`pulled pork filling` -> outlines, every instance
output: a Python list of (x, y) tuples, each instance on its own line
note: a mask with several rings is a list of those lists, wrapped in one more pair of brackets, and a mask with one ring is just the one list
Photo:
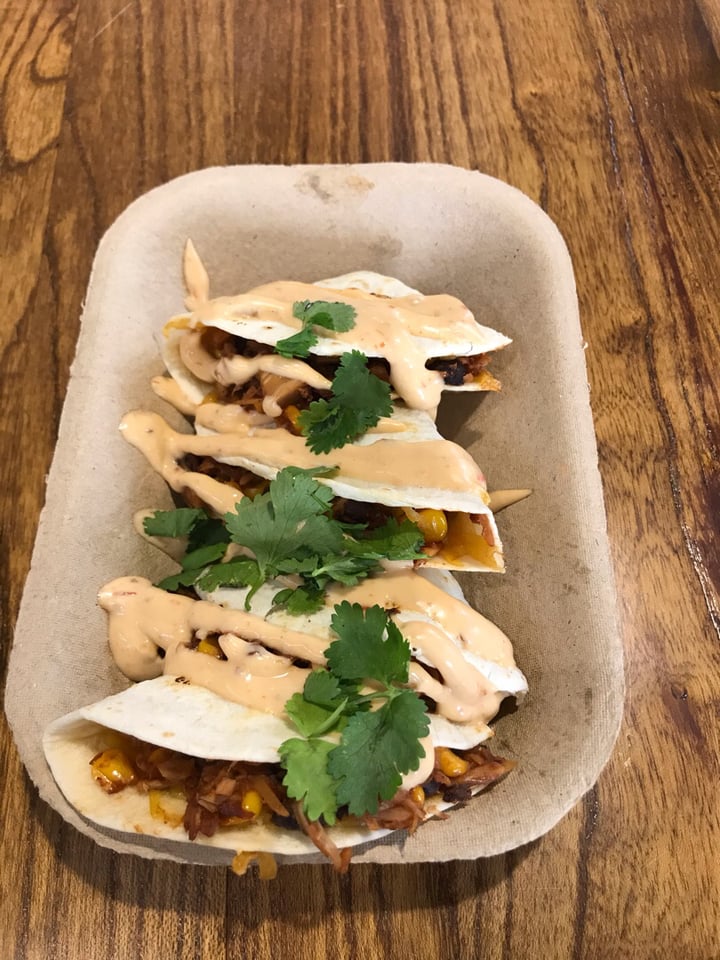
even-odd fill
[[(260, 374), (241, 384), (215, 385), (212, 394), (212, 400), (249, 406), (261, 411), (263, 398), (270, 393), (283, 409), (283, 416), (276, 419), (281, 426), (294, 426), (298, 412), (305, 409), (314, 401), (329, 396), (328, 391), (315, 389), (300, 381), (287, 379), (280, 390), (277, 382), (283, 378), (268, 374)], [(460, 386), (476, 383), (481, 389), (495, 391), (500, 389), (500, 384), (486, 369), (490, 359), (490, 354), (479, 354), (465, 357), (429, 359), (427, 368), (440, 373), (446, 386)], [(239, 337), (213, 327), (203, 329), (201, 344), (204, 350), (215, 359), (229, 358), (238, 355), (250, 358), (274, 352), (272, 346)], [(338, 357), (322, 357), (311, 354), (303, 361), (331, 381), (339, 365)], [(382, 358), (368, 358), (368, 370), (383, 381), (390, 382), (390, 367), (388, 361)]]
[[(111, 795), (130, 787), (148, 794), (150, 816), (173, 826), (183, 826), (191, 841), (200, 835), (211, 837), (223, 829), (255, 822), (291, 830), (302, 830), (340, 873), (347, 871), (352, 848), (338, 849), (323, 821), (308, 821), (299, 802), (289, 799), (282, 784), (284, 772), (279, 765), (230, 761), (204, 760), (150, 744), (126, 735), (107, 731), (108, 746), (90, 760), (91, 775), (100, 788)], [(340, 812), (341, 822), (360, 824), (372, 830), (407, 830), (411, 833), (426, 819), (433, 816), (445, 819), (447, 815), (434, 809), (436, 794), (448, 803), (461, 803), (470, 799), (474, 790), (486, 788), (507, 774), (514, 766), (513, 762), (493, 755), (487, 748), (479, 746), (466, 751), (452, 751), (446, 748), (435, 749), (435, 769), (426, 783), (408, 790), (401, 789), (391, 800), (380, 804), (376, 813), (354, 818)]]
[[(426, 508), (416, 510), (412, 508), (396, 508), (372, 502), (358, 501), (342, 497), (334, 497), (332, 511), (334, 519), (349, 524), (365, 524), (370, 531), (382, 526), (391, 518), (402, 520), (406, 518), (417, 524), (424, 538), (423, 552), (432, 557), (439, 552), (448, 533), (448, 518), (445, 511)], [(208, 476), (240, 491), (251, 499), (268, 489), (269, 481), (242, 467), (225, 464), (210, 457), (186, 454), (179, 462), (183, 469)], [(181, 494), (186, 506), (200, 509), (206, 505), (194, 491), (185, 488)], [(486, 518), (481, 515), (468, 515), (474, 524), (484, 524)], [(486, 539), (490, 533), (488, 528), (485, 532)]]

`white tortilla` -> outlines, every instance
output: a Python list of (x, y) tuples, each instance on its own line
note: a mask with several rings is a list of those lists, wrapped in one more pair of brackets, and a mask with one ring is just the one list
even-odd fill
[[(106, 731), (117, 731), (159, 746), (206, 759), (241, 760), (256, 762), (276, 762), (280, 759), (271, 741), (279, 743), (298, 734), (292, 726), (279, 719), (225, 700), (209, 691), (165, 676), (139, 683), (122, 692), (51, 722), (43, 735), (43, 749), (54, 779), (67, 800), (81, 815), (99, 825), (115, 830), (188, 843), (185, 828), (151, 817), (148, 794), (131, 787), (109, 795), (93, 779), (88, 765), (94, 756), (108, 746)], [(201, 834), (192, 842), (233, 851), (276, 853), (291, 856), (318, 852), (316, 847), (301, 830), (288, 830), (269, 822), (251, 821), (246, 824), (221, 828), (211, 838)], [(346, 824), (338, 823), (327, 831), (340, 849), (379, 839), (392, 831), (367, 829), (352, 821)], [(452, 745), (452, 736), (444, 736), (447, 727), (455, 726), (444, 720), (438, 727), (439, 741), (432, 728), (433, 746)], [(426, 819), (453, 805), (438, 797), (431, 805)]]
[[(126, 697), (138, 689), (159, 681), (147, 681), (109, 700), (117, 701), (112, 707), (115, 718), (110, 726), (88, 719), (88, 715), (104, 714), (106, 701), (74, 712), (52, 723), (43, 736), (43, 748), (54, 779), (67, 800), (82, 816), (101, 826), (127, 833), (141, 833), (148, 836), (188, 843), (188, 835), (182, 826), (175, 826), (150, 816), (148, 794), (129, 787), (115, 794), (106, 794), (92, 778), (89, 766), (90, 760), (107, 745), (104, 735), (106, 729), (122, 729), (120, 725), (140, 728), (144, 719), (136, 714), (137, 725), (123, 720), (133, 721), (132, 710), (121, 714), (117, 704), (118, 698)], [(317, 853), (317, 848), (302, 831), (285, 830), (270, 824), (249, 821), (246, 825), (222, 828), (212, 838), (200, 834), (193, 843), (235, 851), (279, 853), (292, 856)], [(372, 831), (363, 827), (338, 825), (331, 830), (333, 839), (340, 847), (352, 846), (382, 837), (390, 831)], [(185, 691), (184, 702), (194, 698), (186, 693), (202, 689), (174, 684)], [(143, 692), (143, 698), (153, 701), (156, 694)], [(172, 678), (160, 678), (173, 683)]]
[[(467, 491), (448, 490), (438, 487), (419, 487), (409, 483), (400, 487), (389, 484), (380, 484), (339, 473), (330, 477), (317, 476), (317, 481), (330, 488), (336, 496), (395, 507), (429, 508), (453, 512), (485, 514), (488, 518), (500, 550), (500, 540), (492, 513), (480, 493), (486, 493), (486, 487), (478, 484), (475, 490)], [(262, 460), (247, 456), (235, 456), (217, 457), (218, 462), (245, 468), (259, 476), (271, 480), (285, 467), (292, 466), (291, 455), (280, 452), (273, 460), (268, 457)], [(392, 447), (398, 434), (389, 434), (370, 441), (373, 445), (383, 444), (367, 455), (390, 460), (396, 454)], [(333, 467), (333, 451), (318, 456), (321, 465)], [(198, 425), (197, 435), (217, 435), (212, 431)]]
[[(234, 335), (271, 345), (297, 332), (297, 328), (280, 321), (265, 321), (260, 325), (257, 320), (244, 314), (233, 297), (220, 297), (210, 301), (213, 305), (213, 316), (209, 317), (204, 314), (201, 303), (196, 303), (196, 309), (189, 315), (193, 321), (218, 328)], [(415, 336), (413, 340), (418, 349), (429, 359), (438, 358), (471, 356), (499, 349), (509, 344), (511, 340), (496, 330), (477, 324), (472, 336), (468, 336), (464, 326), (461, 333), (448, 328), (448, 337), (444, 340)], [(392, 290), (401, 290), (418, 293), (394, 278), (385, 277), (370, 271), (359, 271), (315, 283), (319, 290), (334, 290), (355, 288), (380, 295), (399, 295), (386, 292)], [(321, 328), (318, 332), (318, 342), (310, 348), (310, 352), (318, 356), (339, 356), (354, 348), (351, 340), (339, 341)], [(350, 279), (351, 286), (345, 286), (346, 278)], [(222, 306), (222, 316), (215, 315)], [(368, 356), (380, 356), (370, 352)]]
[[(227, 316), (201, 320), (205, 325), (215, 327), (237, 336), (274, 346), (278, 341), (296, 333), (296, 328), (284, 323), (263, 321), (243, 316), (233, 304), (232, 298), (219, 298), (212, 303), (227, 302)], [(415, 337), (418, 347), (424, 352), (427, 359), (470, 356), (502, 349), (513, 341), (492, 328), (478, 324), (474, 339), (462, 338), (440, 342), (436, 339)], [(316, 287), (332, 290), (356, 289), (367, 293), (390, 297), (398, 297), (423, 294), (397, 279), (369, 271), (356, 271), (344, 275), (315, 282)], [(199, 404), (209, 391), (209, 385), (196, 377), (187, 369), (180, 356), (178, 344), (185, 330), (171, 329), (159, 337), (159, 347), (167, 370), (180, 386), (192, 403)], [(309, 352), (318, 356), (339, 356), (354, 348), (351, 342), (335, 340), (328, 332), (318, 328), (318, 342)], [(477, 382), (456, 386), (446, 385), (442, 389), (456, 391), (479, 391), (483, 389)], [(173, 318), (180, 321), (193, 319), (194, 313)]]
[[(328, 646), (332, 641), (331, 621), (334, 606), (330, 603), (316, 613), (305, 615), (292, 615), (282, 608), (273, 608), (273, 598), (278, 591), (289, 584), (269, 580), (253, 596), (250, 603), (250, 612), (273, 624), (327, 640)], [(466, 649), (462, 637), (447, 632), (443, 624), (415, 611), (400, 611), (392, 617), (402, 629), (402, 624), (414, 621), (428, 622), (444, 632), (448, 638), (460, 651), (464, 659), (492, 684), (495, 689), (507, 696), (514, 696), (521, 700), (528, 691), (527, 680), (518, 667), (506, 667), (492, 661), (477, 657)], [(461, 724), (444, 721), (442, 717), (430, 716), (436, 746), (450, 746), (467, 749), (479, 744), (491, 734), (486, 724)], [(244, 610), (249, 588), (236, 588), (222, 587), (210, 592), (196, 589), (201, 598), (231, 609)], [(422, 568), (417, 572), (463, 603), (467, 602), (457, 581), (445, 570), (426, 570)], [(485, 629), (495, 631), (506, 640), (505, 635), (493, 624), (476, 611), (475, 615), (484, 625)], [(414, 649), (413, 654), (421, 662), (428, 663)]]
[[(397, 278), (389, 277), (370, 271), (361, 271), (352, 272), (328, 279), (317, 281), (315, 285), (330, 289), (355, 289), (388, 297), (400, 297), (414, 295), (423, 296), (421, 292), (408, 286)], [(466, 353), (449, 350), (446, 345), (442, 353), (434, 352), (428, 354), (428, 359), (435, 357), (454, 357), (469, 356), (498, 350), (510, 344), (512, 340), (503, 334), (491, 328), (477, 323), (477, 342), (475, 347)], [(444, 385), (443, 390), (458, 391), (479, 391), (483, 389), (477, 382), (458, 386)]]

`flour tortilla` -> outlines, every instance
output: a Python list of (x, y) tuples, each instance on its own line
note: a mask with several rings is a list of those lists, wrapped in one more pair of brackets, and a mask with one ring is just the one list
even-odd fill
[[(292, 615), (283, 608), (273, 607), (273, 599), (276, 593), (288, 584), (278, 581), (267, 581), (250, 600), (250, 612), (277, 626), (323, 638), (329, 645), (332, 641), (331, 620), (334, 608), (331, 601), (314, 614)], [(476, 669), (497, 690), (504, 694), (522, 700), (527, 692), (527, 680), (517, 666), (507, 667), (478, 657), (468, 652), (461, 636), (448, 635), (450, 640), (460, 651), (467, 663)], [(436, 746), (445, 746), (461, 749), (468, 749), (481, 743), (492, 734), (485, 723), (453, 723), (434, 713), (430, 718)], [(195, 589), (201, 598), (230, 609), (244, 610), (249, 588), (236, 588), (222, 587), (210, 592)], [(420, 568), (418, 574), (462, 603), (468, 604), (459, 584), (448, 570)], [(399, 611), (392, 616), (402, 631), (403, 624), (415, 621), (427, 621), (444, 630), (443, 624), (415, 611)], [(500, 629), (475, 610), (476, 619), (485, 623), (485, 629), (501, 634)], [(413, 648), (412, 653), (422, 663), (429, 663)]]
[[(277, 716), (226, 700), (209, 690), (168, 675), (141, 682), (52, 722), (43, 735), (43, 750), (56, 781), (68, 801), (85, 817), (100, 825), (125, 832), (140, 832), (150, 836), (187, 842), (185, 830), (150, 816), (148, 795), (131, 787), (109, 796), (93, 780), (87, 764), (99, 752), (108, 747), (107, 731), (117, 731), (154, 745), (209, 760), (279, 763), (279, 745), (299, 734), (285, 716)], [(312, 853), (317, 849), (303, 832), (283, 829), (271, 823), (251, 822), (245, 825), (221, 829), (212, 837), (198, 836), (195, 842), (231, 850), (262, 851), (292, 855)], [(273, 582), (264, 585), (252, 599), (250, 612), (271, 623), (332, 640), (330, 624), (333, 608), (331, 601), (315, 614), (293, 617), (281, 610), (272, 610), (272, 597), (284, 584)], [(484, 722), (455, 723), (437, 714), (429, 714), (431, 746), (469, 749), (489, 739), (494, 732)], [(521, 700), (528, 689), (522, 671), (479, 660), (466, 652), (461, 637), (449, 637), (467, 659), (500, 690)], [(373, 831), (351, 822), (334, 826), (329, 833), (339, 847), (352, 846), (385, 836), (387, 830)], [(446, 571), (422, 571), (422, 576), (461, 602), (467, 603), (458, 582)], [(247, 590), (221, 589), (202, 596), (224, 607), (242, 609)], [(430, 618), (418, 613), (398, 611), (394, 618), (400, 622)], [(452, 805), (438, 799), (428, 817)]]
[[(414, 294), (422, 296), (421, 292), (409, 287), (400, 280), (369, 271), (354, 271), (350, 273), (328, 279), (317, 281), (316, 285), (331, 289), (356, 289), (389, 297), (400, 297)], [(447, 343), (442, 349), (448, 352), (438, 353), (439, 348), (436, 341), (426, 340), (428, 352), (428, 359), (439, 357), (461, 357), (493, 352), (506, 346), (513, 342), (507, 336), (489, 327), (478, 324), (475, 344), (464, 353), (459, 347), (462, 341), (455, 341), (452, 350)], [(444, 385), (442, 390), (453, 392), (477, 392), (485, 389), (478, 383), (472, 382), (467, 384), (455, 385)]]
[[(512, 342), (509, 338), (491, 328), (477, 324), (474, 338), (461, 337), (440, 342), (436, 339), (415, 337), (415, 341), (424, 352), (428, 360), (435, 358), (458, 358), (493, 352), (506, 346)], [(169, 329), (159, 336), (158, 343), (166, 368), (192, 403), (199, 404), (210, 391), (209, 384), (195, 377), (187, 368), (180, 357), (179, 342), (186, 330), (172, 324), (190, 322), (193, 313), (174, 317)], [(227, 300), (227, 316), (201, 321), (206, 325), (216, 327), (237, 336), (274, 346), (278, 341), (296, 333), (296, 328), (284, 323), (259, 322), (251, 317), (245, 317), (232, 307), (232, 298), (218, 298), (214, 304)], [(357, 289), (367, 293), (388, 297), (399, 297), (422, 294), (397, 279), (369, 271), (355, 271), (341, 276), (318, 281), (314, 285), (327, 290)], [(318, 341), (309, 352), (318, 356), (339, 356), (355, 348), (351, 342), (337, 340), (319, 328)], [(476, 382), (456, 386), (444, 385), (443, 389), (456, 392), (481, 391), (486, 389)]]
[[(317, 480), (330, 488), (335, 495), (394, 507), (411, 506), (418, 510), (427, 508), (486, 515), (499, 544), (499, 537), (492, 513), (485, 500), (487, 493), (484, 477), (478, 469), (478, 480), (473, 489), (465, 491), (450, 490), (439, 487), (415, 486), (411, 480), (401, 486), (371, 482), (360, 477), (350, 476), (340, 471), (329, 477), (318, 476)], [(399, 439), (414, 442), (443, 439), (430, 421), (419, 428), (412, 439), (403, 435), (392, 433), (372, 435), (363, 445), (376, 447), (367, 455), (389, 460), (402, 453), (395, 451), (394, 444)], [(273, 459), (248, 456), (227, 456), (215, 458), (220, 462), (245, 468), (262, 477), (272, 480), (283, 467), (292, 466), (291, 455), (278, 455)], [(318, 466), (333, 467), (333, 451), (318, 456)], [(219, 435), (210, 430), (198, 425), (196, 433), (201, 436)], [(457, 447), (450, 441), (443, 441), (450, 447)]]
[[(92, 778), (89, 766), (90, 760), (107, 745), (107, 731), (113, 729), (177, 751), (185, 735), (195, 751), (192, 756), (204, 755), (197, 749), (200, 740), (206, 740), (208, 753), (215, 752), (216, 735), (223, 735), (222, 722), (227, 724), (226, 730), (246, 729), (251, 720), (239, 705), (223, 701), (201, 688), (178, 683), (172, 678), (163, 677), (141, 683), (119, 694), (54, 721), (42, 737), (45, 756), (57, 784), (67, 800), (82, 816), (98, 825), (120, 831), (188, 843), (188, 836), (184, 828), (153, 818), (150, 813), (148, 795), (131, 787), (114, 794), (107, 794)], [(194, 843), (235, 851), (276, 853), (289, 855), (314, 854), (318, 849), (301, 830), (291, 831), (260, 822), (250, 822), (242, 826), (221, 828), (212, 838), (199, 834)], [(338, 825), (330, 833), (339, 847), (352, 846), (384, 836), (388, 831), (372, 831), (355, 825), (346, 827)], [(238, 750), (228, 746), (222, 759), (233, 760)], [(209, 705), (213, 711), (212, 715), (201, 712)]]
[[(151, 816), (148, 794), (131, 787), (109, 795), (93, 779), (88, 765), (94, 756), (108, 746), (107, 731), (117, 731), (165, 748), (208, 759), (241, 760), (270, 763), (279, 756), (273, 744), (298, 734), (284, 721), (222, 699), (209, 691), (165, 676), (139, 683), (122, 692), (52, 722), (43, 735), (43, 749), (54, 779), (67, 800), (82, 816), (100, 826), (127, 833), (142, 833), (146, 836), (188, 843), (185, 829)], [(301, 830), (288, 830), (269, 822), (249, 822), (243, 825), (221, 828), (211, 838), (201, 834), (192, 842), (236, 852), (267, 852), (291, 856), (317, 853), (317, 848)], [(351, 820), (328, 828), (328, 834), (340, 849), (380, 839), (391, 831), (371, 830)], [(438, 797), (429, 801), (427, 819), (453, 805)]]
[[(351, 473), (347, 466), (329, 475), (317, 475), (317, 482), (330, 488), (335, 496), (351, 500), (419, 511), (427, 509), (442, 511), (446, 514), (448, 532), (435, 556), (420, 560), (418, 564), (452, 570), (499, 572), (504, 569), (501, 539), (491, 510), (484, 476), (467, 452), (451, 442), (440, 438), (439, 442), (448, 447), (448, 454), (460, 453), (474, 477), (471, 489), (455, 490), (440, 487), (370, 481)], [(262, 446), (263, 435), (274, 440), (278, 428), (260, 427), (243, 436), (236, 435), (242, 446), (242, 455), (216, 457), (218, 462), (245, 469), (262, 478), (273, 480), (283, 468), (294, 466), (295, 453), (284, 445)], [(403, 446), (395, 447), (395, 434), (377, 439), (368, 455), (381, 463), (391, 462), (403, 454)], [(159, 414), (136, 410), (132, 416), (142, 416), (146, 425), (145, 432), (159, 431), (167, 434), (174, 432)], [(326, 454), (314, 456), (310, 454), (306, 465), (322, 471), (335, 470), (333, 451)], [(218, 436), (211, 431), (198, 427), (198, 436)], [(292, 440), (298, 443), (300, 438), (292, 436)], [(152, 457), (147, 457), (156, 470)], [(173, 488), (180, 489), (180, 480)]]

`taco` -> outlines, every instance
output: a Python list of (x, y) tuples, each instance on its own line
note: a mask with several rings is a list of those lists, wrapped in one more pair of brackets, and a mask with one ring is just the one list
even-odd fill
[(470, 455), (458, 445), (442, 439), (431, 423), (406, 434), (394, 432), (367, 434), (363, 444), (350, 444), (322, 455), (312, 453), (301, 438), (281, 428), (252, 427), (234, 422), (232, 432), (222, 432), (223, 410), (210, 403), (198, 409), (208, 412), (203, 421), (216, 429), (200, 435), (178, 433), (158, 414), (135, 410), (124, 417), (120, 427), (124, 438), (143, 453), (151, 465), (189, 506), (206, 506), (220, 516), (232, 512), (243, 496), (256, 496), (281, 471), (290, 466), (318, 472), (317, 481), (333, 491), (333, 515), (347, 523), (379, 523), (392, 517), (405, 516), (419, 525), (425, 539), (424, 555), (416, 563), (450, 569), (499, 572), (504, 568), (500, 536), (491, 510), (484, 477)]
[[(340, 871), (347, 868), (351, 848), (397, 829), (411, 829), (503, 777), (514, 764), (493, 756), (482, 744), (493, 734), (488, 724), (506, 696), (522, 697), (527, 688), (504, 634), (468, 606), (449, 574), (422, 576), (406, 571), (367, 581), (354, 589), (334, 588), (322, 612), (303, 619), (268, 610), (266, 596), (255, 597), (251, 612), (237, 609), (230, 591), (219, 591), (214, 603), (165, 593), (141, 578), (121, 578), (101, 590), (100, 603), (109, 613), (110, 649), (122, 672), (139, 682), (127, 690), (53, 722), (43, 738), (46, 757), (61, 791), (84, 817), (111, 829), (180, 841), (190, 840), (237, 852), (236, 868), (243, 869), (251, 857), (269, 853), (295, 856), (320, 850)], [(315, 816), (311, 794), (299, 795), (292, 780), (285, 745), (298, 742), (297, 715), (290, 709), (293, 697), (306, 695), (309, 676), (332, 677), (334, 631), (342, 635), (338, 611), (359, 621), (373, 609), (400, 630), (409, 644), (407, 682), (394, 691), (428, 712), (413, 761), (395, 764), (391, 787), (364, 808), (351, 800)], [(332, 751), (345, 734), (330, 730), (323, 741)], [(359, 702), (378, 684), (358, 686)], [(388, 745), (376, 738), (373, 748), (377, 759)], [(365, 788), (360, 779), (351, 788), (360, 794)], [(325, 775), (313, 769), (307, 775), (314, 780)]]
[(303, 407), (329, 389), (341, 357), (354, 349), (365, 355), (370, 372), (390, 384), (396, 396), (412, 408), (435, 413), (443, 390), (466, 391), (498, 390), (501, 384), (485, 369), (492, 353), (512, 342), (501, 333), (477, 323), (464, 303), (449, 294), (426, 296), (397, 280), (364, 270), (310, 284), (280, 281), (259, 286), (240, 296), (209, 299), (209, 278), (190, 240), (183, 260), (189, 314), (178, 315), (166, 323), (160, 345), (167, 369), (189, 401), (196, 404), (207, 398), (263, 409), (266, 416), (275, 417), (290, 405)]

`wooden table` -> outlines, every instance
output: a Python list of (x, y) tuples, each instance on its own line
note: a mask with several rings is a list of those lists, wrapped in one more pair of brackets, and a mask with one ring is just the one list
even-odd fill
[(718, 791), (720, 419), (716, 366), (720, 355), (720, 199), (717, 144), (720, 133), (720, 14), (714, 0), (555, 0), (342, 0), (185, 0), (5, 0), (0, 3), (0, 297), (3, 658), (6, 662), (52, 453), (92, 257), (101, 234), (132, 199), (174, 176), (211, 164), (433, 160), (479, 169), (511, 182), (538, 200), (559, 225), (574, 257), (588, 363), (627, 662), (627, 714), (614, 755), (599, 782), (557, 828), (532, 846), (487, 861), (394, 868), (360, 866), (340, 880), (327, 868), (287, 867), (271, 886), (225, 873), (112, 856), (76, 833), (39, 801), (2, 726), (0, 958), (244, 957), (645, 958), (676, 955), (703, 960), (720, 956), (720, 831)]

